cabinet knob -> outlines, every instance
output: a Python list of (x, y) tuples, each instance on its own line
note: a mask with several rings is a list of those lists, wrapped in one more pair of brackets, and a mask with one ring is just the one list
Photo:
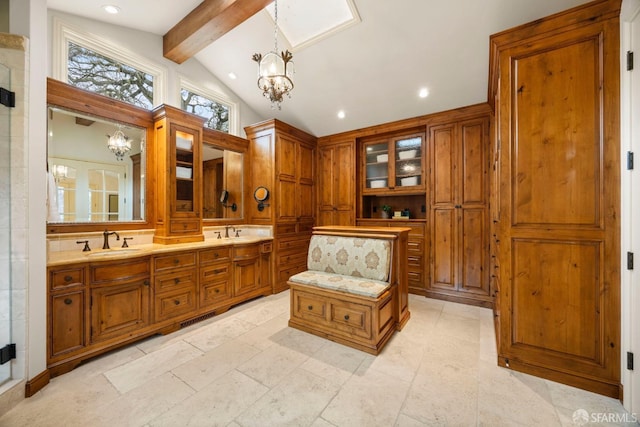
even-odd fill
[(150, 281), (147, 279), (146, 278), (143, 282), (143, 283), (145, 286), (149, 286), (150, 285)]
[(65, 298), (64, 300), (64, 304), (68, 305), (72, 304), (72, 299), (68, 298)]
[(463, 207), (460, 205), (455, 205), (455, 208), (458, 209), (459, 209)]
[(68, 283), (72, 281), (73, 279), (73, 277), (69, 275), (67, 275), (64, 277), (64, 281)]
[(215, 289), (215, 293), (219, 293), (221, 291), (219, 289)]
[(344, 315), (344, 320), (348, 321), (350, 317), (349, 317), (348, 313), (347, 315)]
[(214, 258), (218, 258), (219, 256), (220, 255), (216, 252), (215, 254), (214, 252)]
[(179, 262), (179, 259), (174, 259), (174, 264), (179, 264), (180, 260)]
[(313, 306), (311, 305), (309, 305), (308, 308), (308, 310), (313, 310)]
[(176, 305), (180, 305), (180, 301), (178, 300), (174, 300), (174, 304)]
[(175, 284), (179, 284), (180, 283), (180, 279), (179, 278), (175, 278), (174, 280)]

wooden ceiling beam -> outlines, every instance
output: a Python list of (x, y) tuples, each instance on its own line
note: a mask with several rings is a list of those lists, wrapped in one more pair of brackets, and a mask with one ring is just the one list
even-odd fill
[(186, 61), (208, 45), (270, 4), (274, 0), (205, 0), (184, 18), (163, 36), (163, 53), (164, 57), (180, 64)]

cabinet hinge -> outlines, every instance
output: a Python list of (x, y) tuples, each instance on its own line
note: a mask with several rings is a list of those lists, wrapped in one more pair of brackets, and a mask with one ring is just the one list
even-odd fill
[(12, 343), (13, 344), (8, 344), (0, 350), (0, 365), (8, 362), (11, 360), (16, 358), (16, 344)]
[(633, 270), (634, 268), (634, 253), (632, 252), (627, 252), (627, 269), (629, 270)]
[(634, 55), (633, 51), (627, 51), (626, 58), (626, 67), (627, 71), (630, 71), (634, 69)]
[(0, 87), (0, 104), (4, 105), (11, 108), (15, 107), (15, 92), (10, 91), (4, 88)]
[(627, 352), (627, 369), (630, 370), (634, 370), (634, 356), (633, 352)]
[(632, 151), (628, 151), (627, 154), (627, 170), (633, 170), (634, 168), (634, 154)]

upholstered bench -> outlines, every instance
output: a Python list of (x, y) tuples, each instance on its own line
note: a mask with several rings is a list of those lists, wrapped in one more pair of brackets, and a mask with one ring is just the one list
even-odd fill
[(390, 227), (316, 227), (311, 238), (307, 259), (307, 270), (291, 277), (288, 282), (291, 290), (291, 309), (289, 326), (377, 355), (396, 330), (400, 330), (409, 318), (406, 252), (408, 228)]

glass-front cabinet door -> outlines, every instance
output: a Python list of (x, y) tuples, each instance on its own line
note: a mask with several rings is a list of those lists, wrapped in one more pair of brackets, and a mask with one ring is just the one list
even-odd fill
[(424, 134), (418, 133), (399, 137), (392, 137), (380, 140), (363, 142), (362, 146), (363, 170), (362, 190), (364, 194), (378, 193), (390, 191), (399, 192), (413, 192), (424, 190), (424, 164), (423, 160), (424, 142)]
[(176, 178), (175, 187), (175, 212), (194, 212), (194, 150), (195, 146), (194, 141), (194, 135), (186, 131), (179, 130), (174, 127), (175, 153), (176, 160), (175, 163), (175, 174)]

